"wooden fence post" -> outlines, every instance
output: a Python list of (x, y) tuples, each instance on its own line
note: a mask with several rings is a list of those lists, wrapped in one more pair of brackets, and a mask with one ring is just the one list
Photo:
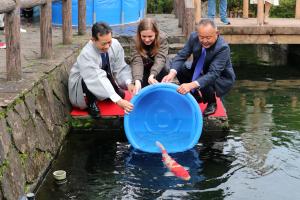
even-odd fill
[(193, 0), (183, 0), (184, 4), (184, 12), (182, 28), (183, 33), (187, 38), (191, 32), (194, 31), (195, 27), (195, 18), (194, 13), (195, 15), (195, 10)]
[(195, 22), (198, 23), (200, 22), (201, 16), (202, 15), (201, 10), (201, 0), (194, 0), (195, 14)]
[(177, 7), (178, 7), (177, 4), (178, 4), (177, 1), (179, 0), (173, 0), (173, 11), (176, 18), (178, 18), (178, 14)]
[(183, 20), (184, 6), (185, 6), (184, 4), (184, 0), (178, 0), (178, 23), (179, 21), (178, 26), (181, 27), (182, 27)]
[(21, 80), (22, 76), (21, 59), (20, 52), (21, 54), (20, 47), (20, 2), (19, 0), (15, 0), (16, 4), (15, 9), (5, 14), (5, 35), (7, 48), (6, 51), (6, 62), (7, 80), (10, 81), (14, 81)]
[(86, 32), (86, 0), (78, 0), (78, 34), (80, 35), (84, 35)]
[(296, 19), (300, 19), (300, 0), (296, 0), (296, 4), (295, 13), (295, 17)]
[(264, 17), (264, 1), (262, 0), (256, 0), (258, 1), (257, 4), (257, 21), (258, 25), (261, 25), (259, 26), (263, 25)]
[(243, 18), (246, 19), (248, 18), (249, 14), (249, 0), (243, 0)]
[(44, 58), (51, 58), (52, 54), (52, 0), (47, 0), (46, 4), (42, 4), (41, 7), (40, 26), (40, 33), (41, 51), (41, 57)]
[(63, 44), (71, 44), (72, 42), (72, 0), (62, 0), (62, 14), (63, 30), (62, 28), (63, 34)]

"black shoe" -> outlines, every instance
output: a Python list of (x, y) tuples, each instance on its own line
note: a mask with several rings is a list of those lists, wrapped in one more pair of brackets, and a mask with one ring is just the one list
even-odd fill
[(88, 104), (88, 111), (89, 115), (93, 118), (100, 118), (100, 111), (98, 107), (97, 106), (96, 102), (97, 101), (93, 102), (90, 104)]
[(216, 102), (212, 102), (214, 103), (209, 103), (206, 108), (204, 112), (204, 116), (207, 116), (215, 113), (217, 108), (217, 106)]

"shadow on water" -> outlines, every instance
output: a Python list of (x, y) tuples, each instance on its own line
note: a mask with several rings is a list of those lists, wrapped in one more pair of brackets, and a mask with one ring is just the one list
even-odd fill
[[(268, 62), (259, 65), (256, 57), (262, 53), (253, 53), (242, 46), (233, 46), (234, 62), (238, 76), (235, 86), (225, 98), (225, 104), (229, 118), (230, 130), (226, 137), (208, 141), (202, 137), (196, 147), (188, 151), (170, 155), (184, 166), (189, 167), (192, 179), (186, 182), (166, 174), (167, 169), (163, 167), (160, 154), (149, 154), (133, 150), (128, 144), (122, 131), (80, 132), (72, 132), (68, 136), (59, 155), (37, 193), (37, 200), (55, 200), (75, 199), (81, 200), (116, 199), (224, 199), (241, 199), (245, 200), (260, 199), (268, 200), (297, 199), (300, 195), (300, 91), (300, 65), (287, 63), (283, 66)], [(52, 178), (52, 172), (59, 169), (67, 170), (67, 183), (58, 186)], [(209, 138), (213, 139), (216, 133), (209, 131)]]

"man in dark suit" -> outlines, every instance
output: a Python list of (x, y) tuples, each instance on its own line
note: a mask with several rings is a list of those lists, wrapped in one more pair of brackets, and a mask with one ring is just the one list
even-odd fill
[[(228, 45), (220, 35), (215, 24), (211, 19), (203, 19), (198, 23), (197, 32), (192, 32), (183, 49), (179, 51), (175, 58), (172, 60), (170, 73), (163, 78), (162, 82), (171, 82), (176, 76), (181, 84), (177, 90), (179, 93), (184, 94), (191, 92), (197, 101), (200, 102), (208, 103), (206, 110), (204, 111), (204, 115), (207, 116), (214, 113), (216, 110), (217, 105), (215, 96), (222, 97), (231, 89), (235, 80), (235, 74), (231, 64), (230, 53), (230, 49)], [(193, 59), (192, 63), (186, 62), (192, 53)]]

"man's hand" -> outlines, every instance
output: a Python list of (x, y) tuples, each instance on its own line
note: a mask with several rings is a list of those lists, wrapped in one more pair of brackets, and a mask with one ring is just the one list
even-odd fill
[(177, 92), (179, 92), (181, 94), (185, 94), (189, 92), (193, 89), (197, 89), (195, 88), (199, 87), (197, 83), (195, 82), (191, 82), (189, 83), (184, 83), (179, 86), (177, 90)]
[(165, 76), (162, 80), (162, 82), (171, 82), (175, 77), (176, 76), (176, 72), (175, 72), (171, 70), (168, 75)]
[(132, 111), (133, 109), (133, 103), (132, 105), (129, 101), (122, 99), (121, 99), (115, 103), (119, 106), (123, 109), (124, 109), (125, 113), (128, 113)]
[(136, 80), (135, 83), (133, 93), (135, 96), (141, 89), (141, 81), (140, 80)]
[(150, 84), (154, 84), (159, 82), (155, 79), (153, 74), (151, 74), (148, 79), (148, 83)]
[(134, 84), (131, 83), (127, 85), (127, 87), (128, 91), (132, 94), (134, 94), (134, 90), (135, 88)]

